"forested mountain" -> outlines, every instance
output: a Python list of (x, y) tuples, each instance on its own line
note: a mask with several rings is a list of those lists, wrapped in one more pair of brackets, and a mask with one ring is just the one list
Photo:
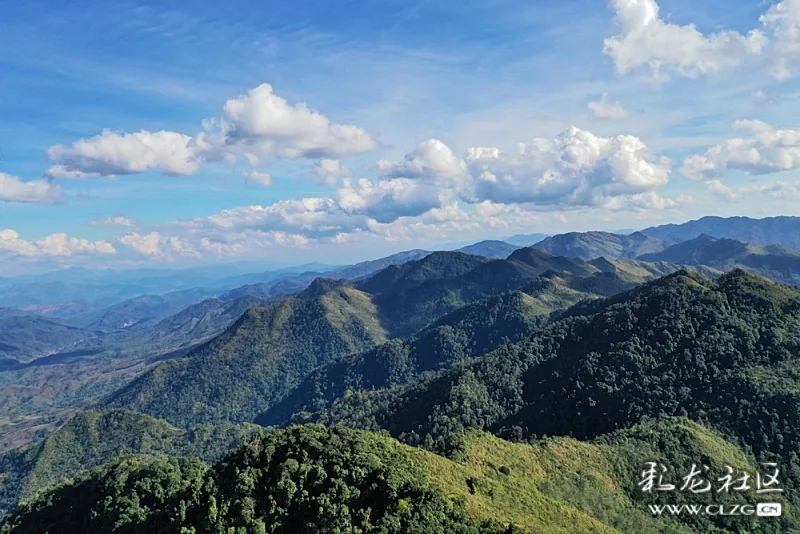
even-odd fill
[(473, 271), (476, 267), (490, 261), (485, 257), (459, 252), (435, 252), (421, 259), (387, 267), (374, 275), (358, 283), (357, 287), (362, 290), (373, 294), (392, 293), (416, 288), (423, 284), (460, 276)]
[[(329, 421), (343, 420), (366, 428), (384, 428), (412, 442), (442, 438), (468, 426), (517, 435), (568, 435), (584, 440), (638, 423), (642, 418), (681, 414), (712, 425), (751, 448), (760, 459), (779, 457), (783, 465), (799, 469), (800, 430), (794, 425), (800, 416), (796, 362), (800, 347), (800, 291), (739, 270), (714, 280), (699, 274), (681, 271), (608, 299), (579, 304), (569, 309), (561, 318), (523, 342), (508, 345), (468, 365), (456, 367), (426, 381), (399, 388), (353, 394), (341, 400), (321, 419)], [(791, 474), (798, 483), (799, 470)]]
[[(639, 277), (605, 272), (590, 263), (554, 257), (539, 251), (516, 251), (522, 260), (494, 260), (456, 252), (436, 253), (401, 266), (391, 266), (356, 285), (320, 282), (316, 290), (263, 308), (253, 308), (225, 333), (191, 352), (186, 357), (162, 363), (113, 397), (107, 406), (136, 410), (166, 419), (179, 427), (219, 421), (249, 422), (279, 402), (318, 367), (343, 356), (368, 350), (389, 339), (410, 335), (465, 304), (510, 291), (521, 289), (535, 298), (539, 315), (564, 308), (583, 298), (616, 293), (658, 274), (639, 273)], [(558, 279), (556, 267), (564, 278)]]
[(80, 341), (86, 338), (87, 334), (81, 329), (50, 320), (40, 316), (20, 313), (19, 315), (10, 313), (5, 316), (0, 316), (0, 357), (11, 359), (22, 362), (27, 362), (38, 357), (55, 353), (73, 346)]
[(382, 323), (380, 314), (370, 295), (351, 288), (342, 288), (311, 300), (291, 299), (265, 307), (250, 309), (228, 330), (183, 358), (164, 362), (116, 394), (108, 406), (128, 408), (164, 418), (180, 426), (223, 421), (236, 422), (250, 421), (295, 386), (316, 367), (344, 354), (366, 349), (387, 340), (387, 332)]
[(26, 448), (8, 452), (0, 456), (0, 515), (16, 506), (20, 499), (27, 500), (38, 491), (73, 476), (79, 472), (112, 460), (121, 454), (136, 453), (150, 457), (191, 456), (210, 462), (216, 461), (247, 438), (261, 432), (260, 427), (248, 424), (240, 425), (223, 424), (214, 426), (202, 426), (189, 430), (180, 430), (163, 421), (143, 414), (122, 410), (88, 410), (80, 413), (64, 426), (47, 436), (43, 441)]
[(167, 342), (171, 345), (182, 345), (207, 338), (223, 331), (240, 317), (249, 309), (259, 306), (263, 306), (281, 300), (279, 297), (246, 294), (237, 298), (227, 299), (216, 298), (208, 299), (193, 305), (160, 321), (149, 330), (141, 334), (154, 341)]
[(608, 259), (635, 258), (648, 253), (658, 253), (676, 242), (675, 241), (646, 235), (638, 232), (627, 235), (620, 235), (608, 232), (593, 231), (589, 232), (573, 232), (549, 237), (535, 244), (533, 248), (559, 256), (572, 257), (588, 260), (602, 257)]
[(712, 267), (722, 271), (728, 271), (738, 268), (744, 269), (791, 285), (800, 285), (800, 251), (777, 245), (755, 245), (733, 239), (719, 239), (704, 234), (692, 240), (677, 244), (659, 253), (642, 255), (639, 259), (645, 261), (664, 261), (687, 265), (702, 265)]
[(324, 409), (329, 403), (353, 390), (390, 387), (411, 382), (421, 373), (440, 369), (469, 357), (485, 353), (504, 344), (526, 337), (542, 324), (549, 312), (589, 296), (570, 289), (553, 279), (548, 285), (531, 290), (537, 297), (518, 291), (502, 295), (468, 305), (442, 318), (407, 341), (392, 340), (366, 352), (345, 356), (319, 368), (308, 377), (283, 401), (257, 418), (255, 422), (265, 426), (285, 424), (291, 416), (299, 413)]
[(178, 312), (195, 303), (214, 295), (217, 291), (206, 289), (198, 288), (160, 295), (143, 295), (122, 302), (106, 308), (98, 319), (87, 326), (87, 327), (102, 330), (113, 330), (151, 326), (160, 320)]
[[(297, 532), (299, 517), (324, 530), (371, 524), (379, 532), (575, 532), (575, 525), (593, 532), (787, 532), (799, 526), (793, 513), (765, 523), (752, 518), (653, 519), (635, 482), (645, 461), (660, 458), (686, 470), (698, 457), (719, 471), (725, 463), (753, 470), (759, 462), (775, 461), (784, 467), (782, 480), (789, 511), (800, 504), (800, 429), (800, 367), (800, 291), (740, 270), (721, 272), (765, 256), (793, 262), (792, 250), (703, 237), (695, 243), (678, 244), (649, 259), (566, 258), (533, 248), (516, 249), (506, 260), (455, 252), (431, 253), (358, 280), (318, 278), (300, 293), (274, 298), (247, 292), (207, 300), (159, 323), (150, 343), (201, 338), (222, 321), (244, 314), (223, 333), (148, 370), (103, 401), (36, 444), (0, 456), (0, 495), (10, 508), (20, 496), (29, 501), (4, 526), (7, 532), (58, 532), (165, 531), (226, 532), (230, 527), (256, 532)], [(300, 421), (326, 424), (271, 430), (213, 467), (186, 458), (213, 461), (259, 429), (250, 422), (279, 427)], [(75, 479), (37, 497), (34, 492), (70, 476)], [(109, 367), (107, 375), (131, 376), (121, 368)], [(76, 472), (111, 461), (89, 474)], [(752, 503), (740, 493), (729, 498)], [(700, 270), (679, 270), (694, 262)], [(115, 458), (131, 452), (145, 456)]]
[(755, 219), (747, 217), (722, 217), (708, 216), (697, 220), (681, 224), (670, 224), (644, 229), (641, 233), (658, 238), (672, 240), (676, 242), (688, 241), (704, 234), (719, 238), (726, 238), (738, 240), (760, 245), (780, 245), (800, 250), (800, 217), (792, 217), (784, 216)]
[[(406, 341), (394, 340), (361, 354), (349, 355), (322, 367), (314, 372), (282, 402), (259, 417), (256, 422), (263, 425), (278, 425), (286, 422), (293, 414), (321, 409), (337, 398), (344, 396), (350, 391), (396, 386), (416, 380), (421, 373), (437, 370), (474, 356), (481, 355), (501, 346), (527, 337), (542, 325), (549, 314), (583, 300), (609, 296), (634, 287), (644, 279), (653, 278), (653, 272), (640, 272), (636, 270), (638, 262), (616, 263), (596, 261), (597, 267), (607, 267), (611, 270), (586, 276), (577, 276), (567, 272), (559, 274), (550, 271), (523, 286), (521, 290), (499, 295), (464, 306), (436, 321)], [(673, 272), (675, 267), (665, 266), (665, 272)]]
[(495, 240), (484, 240), (458, 249), (459, 252), (487, 257), (497, 259), (502, 259), (506, 258), (512, 253), (519, 248), (519, 246), (510, 244), (503, 241)]
[[(727, 464), (742, 469), (755, 470), (754, 460), (716, 434), (692, 422), (678, 419), (643, 425), (589, 444), (566, 438), (551, 438), (528, 444), (512, 443), (472, 430), (461, 436), (463, 448), (457, 461), (404, 445), (384, 435), (337, 427), (301, 426), (260, 436), (210, 468), (195, 460), (152, 460), (129, 455), (70, 480), (26, 503), (0, 526), (2, 534), (57, 533), (258, 532), (284, 534), (319, 532), (371, 532), (401, 534), (520, 534), (627, 533), (670, 534), (756, 532), (775, 534), (792, 530), (798, 524), (789, 516), (764, 522), (752, 516), (693, 518), (684, 523), (665, 517), (654, 518), (646, 509), (647, 496), (635, 486), (643, 461), (659, 461), (682, 468), (690, 458), (706, 458), (716, 470)], [(719, 502), (740, 503), (752, 495), (735, 493), (719, 496)]]

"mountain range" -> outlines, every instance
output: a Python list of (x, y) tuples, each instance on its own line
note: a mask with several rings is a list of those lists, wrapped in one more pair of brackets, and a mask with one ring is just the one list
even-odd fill
[(601, 257), (609, 259), (636, 258), (645, 254), (661, 252), (676, 242), (672, 240), (649, 236), (639, 232), (623, 235), (605, 232), (574, 232), (549, 237), (533, 245), (533, 248), (551, 253), (558, 256), (573, 257), (584, 259), (593, 259)]
[[(650, 497), (639, 490), (636, 479), (645, 461), (662, 461), (679, 471), (701, 457), (717, 472), (726, 466), (756, 471), (758, 463), (773, 458), (794, 467), (798, 440), (795, 395), (797, 341), (788, 334), (800, 326), (800, 291), (739, 270), (713, 279), (692, 271), (678, 271), (611, 296), (580, 302), (541, 324), (528, 323), (528, 332), (513, 339), (513, 324), (536, 306), (519, 292), (467, 309), (411, 339), (407, 351), (428, 356), (430, 349), (413, 349), (450, 332), (455, 340), (488, 313), (500, 328), (508, 315), (511, 329), (492, 340), (492, 325), (457, 347), (478, 346), (486, 355), (460, 357), (406, 374), (380, 357), (344, 357), (336, 364), (351, 381), (344, 392), (333, 392), (324, 410), (300, 416), (326, 424), (297, 426), (244, 439), (248, 444), (211, 467), (181, 459), (191, 445), (170, 445), (182, 431), (128, 411), (89, 412), (52, 435), (54, 455), (45, 462), (37, 449), (3, 456), (3, 490), (34, 492), (38, 483), (59, 478), (58, 465), (91, 465), (87, 460), (66, 464), (57, 456), (76, 452), (73, 442), (83, 443), (79, 458), (112, 459), (114, 452), (149, 453), (149, 457), (122, 457), (37, 496), (5, 520), (7, 532), (31, 532), (85, 520), (101, 532), (108, 517), (137, 531), (176, 521), (188, 528), (254, 528), (272, 523), (288, 530), (300, 517), (324, 530), (360, 521), (361, 495), (373, 503), (373, 520), (438, 529), (444, 532), (575, 532), (575, 528), (601, 532), (784, 532), (797, 528), (792, 514), (765, 525), (752, 518), (655, 519), (645, 511)], [(313, 484), (315, 468), (332, 475), (344, 492)], [(86, 439), (81, 429), (107, 427), (102, 443)], [(146, 451), (136, 441), (140, 431), (154, 438)], [(287, 480), (310, 491), (286, 494)], [(791, 492), (775, 498), (791, 508), (795, 498)], [(152, 503), (136, 515), (129, 510), (137, 502)], [(738, 503), (748, 495), (724, 495), (725, 502)], [(233, 443), (239, 434), (222, 433), (221, 443)], [(253, 484), (241, 486), (241, 473), (251, 473)], [(238, 513), (248, 502), (257, 506), (252, 514)], [(265, 324), (275, 324), (279, 314), (264, 315)], [(404, 516), (403, 505), (421, 516)], [(384, 429), (405, 445), (375, 431)], [(376, 486), (370, 480), (387, 480), (388, 487)], [(794, 484), (795, 471), (790, 468), (787, 483)], [(768, 324), (772, 333), (761, 337)]]
[[(800, 502), (800, 370), (796, 364), (800, 351), (800, 253), (788, 246), (792, 218), (736, 223), (781, 242), (761, 243), (704, 233), (683, 240), (700, 222), (659, 235), (645, 231), (622, 235), (602, 231), (551, 236), (527, 248), (491, 240), (450, 252), (416, 250), (352, 267), (317, 266), (206, 295), (202, 289), (146, 296), (113, 305), (83, 327), (11, 307), (0, 309), (0, 332), (7, 347), (39, 344), (46, 357), (6, 356), (0, 363), (0, 460), (0, 533), (39, 532), (438, 532), (495, 534), (552, 532), (769, 534), (800, 530), (796, 509)], [(780, 466), (783, 493), (768, 496), (785, 507), (782, 517), (728, 516), (656, 517), (647, 510), (651, 504), (752, 503), (760, 498), (755, 492), (705, 495), (645, 493), (637, 483), (647, 462), (663, 462), (671, 473), (686, 472), (699, 463), (721, 477), (727, 468), (754, 473), (771, 461)]]
[(691, 240), (704, 234), (719, 238), (726, 238), (739, 240), (759, 245), (780, 245), (795, 249), (800, 249), (800, 217), (793, 217), (785, 216), (756, 219), (745, 217), (720, 217), (708, 216), (697, 220), (679, 224), (670, 224), (648, 228), (640, 231), (645, 235), (677, 242)]
[(667, 261), (685, 265), (706, 266), (723, 271), (728, 271), (740, 268), (792, 285), (800, 285), (800, 251), (779, 245), (756, 245), (737, 240), (724, 238), (719, 239), (704, 234), (694, 239), (680, 243), (658, 253), (641, 255), (639, 259), (646, 261)]

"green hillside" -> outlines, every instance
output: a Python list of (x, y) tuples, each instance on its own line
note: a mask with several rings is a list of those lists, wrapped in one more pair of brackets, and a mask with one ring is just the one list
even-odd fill
[[(294, 427), (257, 438), (210, 469), (192, 460), (148, 460), (128, 456), (70, 480), (26, 503), (0, 527), (2, 534), (81, 532), (86, 534), (112, 532), (190, 532), (199, 533), (252, 532), (286, 533), (339, 532), (504, 534), (508, 533), (659, 533), (726, 532), (777, 533), (795, 526), (791, 518), (758, 522), (756, 518), (687, 522), (650, 516), (645, 501), (630, 487), (637, 480), (628, 478), (643, 458), (679, 465), (682, 458), (713, 455), (717, 462), (753, 470), (752, 461), (742, 451), (706, 429), (689, 421), (675, 420), (637, 428), (593, 443), (582, 443), (570, 438), (552, 438), (528, 444), (512, 443), (473, 430), (463, 436), (465, 452), (458, 462), (400, 443), (384, 435), (342, 428), (328, 428), (317, 425)], [(681, 450), (674, 450), (669, 444), (681, 441)]]
[[(314, 370), (341, 357), (371, 349), (389, 339), (410, 336), (446, 315), (470, 303), (522, 288), (531, 296), (531, 314), (542, 315), (565, 308), (584, 298), (617, 293), (652, 275), (640, 267), (623, 277), (615, 273), (606, 273), (589, 263), (558, 258), (534, 250), (535, 261), (493, 260), (456, 252), (437, 253), (401, 266), (392, 266), (356, 286), (320, 279), (299, 296), (267, 307), (252, 309), (223, 334), (183, 358), (163, 363), (111, 397), (107, 406), (144, 412), (183, 427), (224, 421), (237, 423), (251, 421), (280, 402)], [(503, 342), (501, 335), (492, 346), (484, 345), (486, 351)], [(633, 267), (620, 265), (622, 271), (632, 271)], [(504, 328), (500, 320), (496, 328), (500, 334)], [(479, 354), (477, 345), (469, 354)], [(369, 287), (377, 294), (364, 292)]]
[(227, 424), (199, 427), (187, 431), (178, 429), (161, 420), (126, 410), (88, 410), (80, 413), (65, 425), (49, 435), (41, 442), (24, 449), (8, 452), (0, 456), (0, 514), (16, 506), (20, 499), (28, 499), (39, 490), (55, 484), (74, 475), (81, 470), (94, 467), (109, 461), (122, 454), (136, 453), (154, 457), (175, 456), (193, 456), (208, 461), (215, 461), (234, 448), (246, 438), (258, 433), (260, 427), (248, 424), (240, 425)]
[(280, 399), (318, 366), (345, 354), (370, 348), (386, 340), (387, 334), (371, 296), (350, 288), (342, 288), (311, 300), (290, 299), (268, 307), (251, 309), (227, 331), (183, 358), (162, 363), (114, 395), (108, 403), (109, 407), (127, 408), (163, 418), (178, 426), (187, 427), (199, 424), (222, 422), (248, 422)]
[(323, 420), (342, 420), (366, 428), (387, 428), (395, 435), (420, 443), (427, 434), (438, 440), (463, 428), (482, 428), (513, 435), (568, 435), (585, 440), (636, 424), (644, 417), (683, 415), (712, 425), (751, 448), (760, 459), (778, 457), (785, 466), (799, 466), (800, 434), (794, 422), (800, 420), (798, 388), (787, 369), (795, 369), (800, 347), (800, 291), (737, 270), (714, 281), (696, 273), (680, 272), (608, 299), (578, 304), (556, 321), (523, 342), (508, 345), (469, 365), (457, 366), (435, 377), (403, 387), (371, 392), (358, 392), (338, 401)]
[(549, 292), (541, 291), (539, 299), (521, 292), (513, 292), (468, 305), (440, 319), (408, 340), (392, 340), (366, 352), (345, 356), (314, 371), (284, 400), (258, 417), (255, 422), (267, 426), (284, 424), (293, 414), (323, 409), (331, 402), (352, 390), (390, 387), (411, 382), (421, 373), (438, 370), (468, 357), (483, 354), (504, 344), (522, 339), (542, 325), (548, 313), (587, 296), (564, 288), (559, 293), (554, 282)]

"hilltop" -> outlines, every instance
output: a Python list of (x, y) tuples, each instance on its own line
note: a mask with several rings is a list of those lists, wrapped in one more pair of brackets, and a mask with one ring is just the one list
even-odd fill
[(724, 238), (720, 239), (704, 234), (696, 238), (673, 246), (659, 253), (642, 255), (639, 259), (645, 261), (664, 261), (687, 265), (712, 267), (721, 271), (729, 271), (740, 268), (789, 284), (800, 285), (800, 251), (777, 245), (756, 245), (737, 240)]
[(610, 259), (635, 258), (648, 253), (657, 253), (674, 244), (673, 240), (649, 236), (643, 233), (637, 232), (627, 235), (621, 235), (607, 232), (593, 231), (591, 232), (573, 232), (549, 237), (534, 245), (533, 248), (559, 256), (572, 257), (587, 260), (602, 258)]
[[(634, 474), (643, 458), (682, 466), (684, 453), (691, 457), (714, 457), (714, 466), (730, 465), (753, 470), (753, 461), (733, 445), (699, 425), (679, 419), (647, 425), (593, 444), (565, 438), (546, 439), (530, 444), (511, 443), (474, 430), (463, 435), (464, 454), (456, 461), (404, 445), (384, 435), (343, 428), (327, 428), (317, 425), (293, 427), (256, 438), (211, 468), (192, 460), (151, 460), (127, 456), (82, 475), (34, 498), (6, 520), (0, 530), (4, 534), (17, 533), (82, 531), (90, 534), (120, 531), (135, 533), (172, 531), (181, 528), (183, 532), (272, 532), (276, 534), (365, 530), (390, 533), (522, 534), (592, 532), (600, 534), (618, 534), (622, 532), (685, 534), (708, 532), (713, 525), (705, 519), (689, 525), (673, 519), (653, 518), (646, 510), (641, 492), (636, 492)], [(743, 529), (755, 532), (756, 518), (714, 519), (722, 533)], [(792, 524), (785, 518), (760, 528), (759, 532), (777, 532), (776, 528), (790, 528)], [(664, 446), (663, 438), (678, 440), (686, 446), (679, 451)], [(743, 497), (735, 495), (722, 498), (732, 503)]]

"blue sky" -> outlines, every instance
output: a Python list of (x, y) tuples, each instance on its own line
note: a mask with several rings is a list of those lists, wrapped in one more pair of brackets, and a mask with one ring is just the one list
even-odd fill
[[(514, 234), (646, 226), (708, 215), (797, 215), (800, 189), (796, 182), (799, 156), (795, 32), (800, 20), (800, 1), (638, 0), (546, 2), (492, 1), (193, 2), (31, 1), (1, 6), (0, 12), (0, 193), (0, 252), (6, 272), (42, 265), (171, 265), (250, 258), (361, 259), (400, 249)], [(501, 155), (488, 159), (466, 157), (470, 147), (496, 147)], [(522, 158), (518, 143), (530, 145)]]

